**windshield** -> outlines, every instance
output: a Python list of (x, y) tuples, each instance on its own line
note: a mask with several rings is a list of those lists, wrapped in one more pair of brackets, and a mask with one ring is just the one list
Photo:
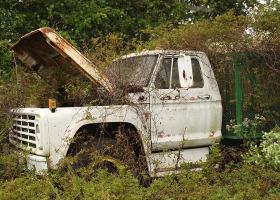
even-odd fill
[(144, 87), (148, 85), (150, 78), (157, 61), (158, 55), (146, 55), (144, 56), (138, 56), (120, 59), (113, 62), (107, 69), (109, 76), (110, 81), (112, 81), (117, 85), (122, 87), (129, 86), (137, 86)]

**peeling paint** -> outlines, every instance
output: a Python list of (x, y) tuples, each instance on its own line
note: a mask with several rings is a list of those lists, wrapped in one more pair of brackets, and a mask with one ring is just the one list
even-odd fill
[(144, 118), (146, 122), (150, 119), (150, 113), (148, 112), (144, 112)]

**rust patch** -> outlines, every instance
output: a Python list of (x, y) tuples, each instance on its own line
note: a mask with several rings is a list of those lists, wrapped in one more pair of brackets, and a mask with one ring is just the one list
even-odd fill
[(158, 135), (159, 138), (163, 138), (165, 135), (166, 134), (162, 131), (160, 131), (159, 130)]
[(197, 95), (196, 97), (190, 97), (190, 99), (191, 101), (198, 100), (198, 99)]
[(144, 117), (145, 121), (148, 121), (150, 117), (150, 113), (148, 112), (144, 112)]

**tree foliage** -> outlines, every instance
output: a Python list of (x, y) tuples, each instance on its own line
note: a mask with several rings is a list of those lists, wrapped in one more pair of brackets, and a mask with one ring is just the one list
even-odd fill
[(75, 41), (79, 42), (114, 32), (121, 33), (129, 38), (136, 37), (141, 38), (141, 30), (150, 27), (156, 27), (163, 23), (169, 22), (173, 24), (178, 24), (186, 21), (213, 18), (232, 9), (238, 15), (245, 14), (248, 9), (256, 4), (256, 0), (250, 0), (242, 1), (238, 0), (230, 1), (221, 0), (217, 1), (207, 0), (191, 0), (187, 1), (173, 0), (164, 1), (160, 0), (142, 0), (138, 1), (124, 0), (63, 0), (59, 1), (51, 0), (46, 1), (36, 0), (3, 0), (0, 5), (1, 27), (2, 30), (0, 34), (0, 39), (15, 39), (25, 33), (42, 26), (49, 26), (54, 27), (59, 30), (67, 32)]
[(231, 1), (225, 0), (192, 0), (188, 3), (193, 6), (191, 7), (193, 11), (190, 15), (191, 18), (196, 21), (198, 20), (205, 19), (212, 19), (229, 11), (232, 11), (236, 16), (241, 15), (247, 15), (250, 9), (254, 8), (255, 6), (259, 5), (258, 1), (256, 0), (229, 0)]
[(5, 38), (16, 39), (18, 36), (37, 28), (44, 26), (50, 26), (62, 31), (64, 31), (71, 35), (71, 38), (78, 42), (85, 41), (92, 38), (115, 32), (123, 34), (129, 38), (134, 37), (141, 37), (140, 32), (144, 28), (149, 26), (154, 27), (164, 22), (169, 21), (176, 23), (181, 20), (184, 20), (186, 16), (185, 9), (185, 4), (183, 1), (173, 0), (166, 1), (156, 0), (151, 1), (143, 0), (139, 1), (119, 0), (115, 1), (109, 0), (84, 0), (63, 0), (59, 1), (51, 0), (47, 1), (33, 0), (24, 0), (20, 1), (16, 0), (5, 0), (1, 2), (1, 26), (2, 30), (0, 38)]

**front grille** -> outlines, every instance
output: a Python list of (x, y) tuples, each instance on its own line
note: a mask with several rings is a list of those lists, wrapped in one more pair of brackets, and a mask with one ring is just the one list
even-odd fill
[(36, 130), (36, 126), (38, 126), (35, 122), (35, 115), (27, 114), (16, 114), (18, 115), (14, 115), (13, 121), (13, 125), (11, 135), (11, 137), (10, 137), (13, 142), (20, 145), (32, 148), (36, 148), (37, 144)]

